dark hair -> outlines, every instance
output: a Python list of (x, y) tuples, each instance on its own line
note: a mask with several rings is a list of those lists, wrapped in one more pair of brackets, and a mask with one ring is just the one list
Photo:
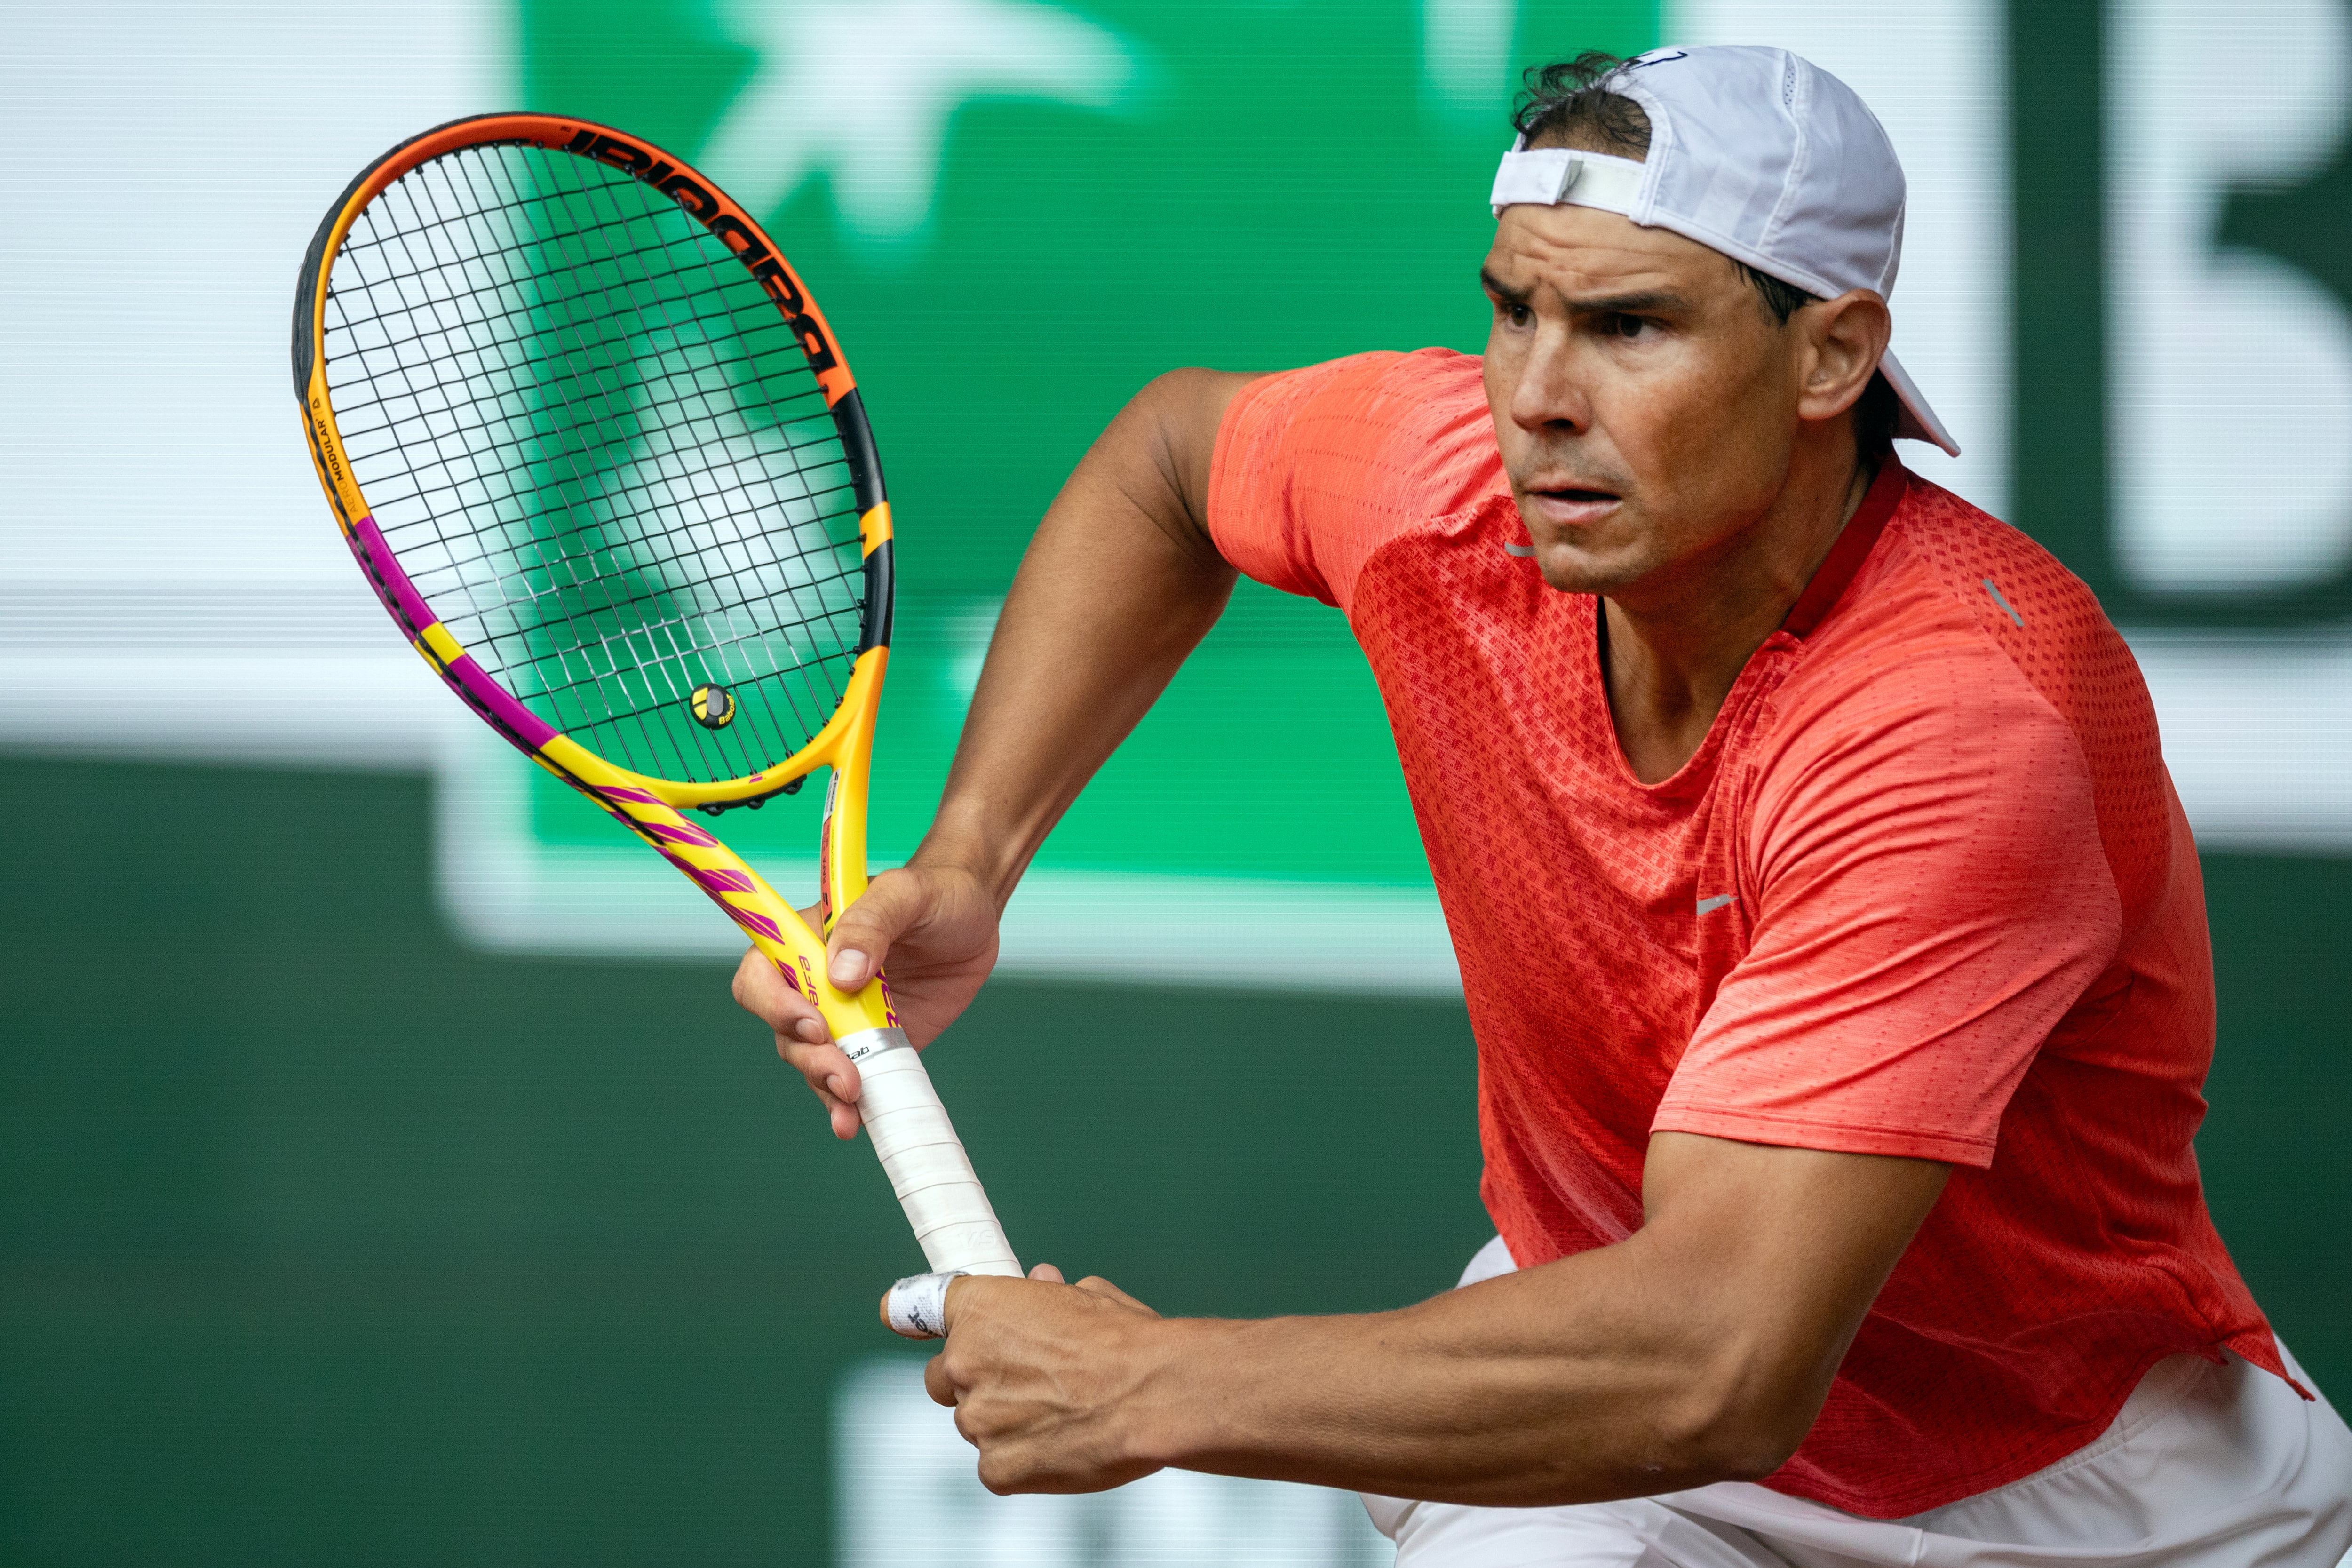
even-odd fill
[(1527, 87), (1512, 117), (1514, 127), (1532, 146), (1541, 136), (1556, 138), (1555, 143), (1606, 153), (1645, 156), (1653, 131), (1646, 112), (1636, 100), (1609, 89), (1605, 82), (1628, 63), (1624, 58), (1601, 51), (1585, 51), (1571, 59), (1529, 69), (1525, 76)]
[[(1646, 157), (1652, 134), (1648, 114), (1635, 100), (1610, 89), (1610, 79), (1629, 63), (1625, 58), (1600, 51), (1585, 51), (1570, 59), (1528, 69), (1525, 77), (1527, 87), (1513, 112), (1511, 123), (1530, 147), (1541, 143), (1641, 159)], [(1900, 415), (1900, 403), (1884, 375), (1874, 374), (1853, 409), (1857, 446), (1868, 456), (1889, 450)], [(1783, 327), (1797, 310), (1821, 298), (1735, 258), (1734, 265), (1756, 291), (1764, 309)]]

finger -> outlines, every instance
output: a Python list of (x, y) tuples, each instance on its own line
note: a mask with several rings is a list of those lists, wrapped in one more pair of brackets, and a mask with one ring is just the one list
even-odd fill
[(1052, 1263), (1040, 1263), (1030, 1270), (1027, 1277), (1032, 1279), (1057, 1283), (1066, 1282), (1062, 1272)]
[(929, 913), (929, 900), (925, 880), (902, 870), (884, 872), (847, 910), (842, 912), (828, 940), (828, 975), (835, 986), (851, 992), (865, 985), (884, 966), (892, 945)]
[(776, 1043), (780, 1057), (804, 1078), (812, 1089), (846, 1104), (853, 1104), (862, 1097), (862, 1079), (856, 1067), (837, 1044), (829, 1041), (820, 1044), (780, 1035)]
[(925, 1384), (927, 1394), (936, 1404), (950, 1407), (956, 1404), (956, 1390), (944, 1367), (944, 1352), (932, 1357), (927, 1363), (925, 1371)]
[(794, 1037), (815, 1043), (828, 1040), (831, 1033), (816, 1005), (778, 972), (776, 965), (755, 947), (740, 961), (731, 987), (737, 1003), (766, 1023), (781, 1037)]
[(776, 1040), (779, 1056), (802, 1076), (826, 1111), (835, 1137), (846, 1141), (855, 1138), (862, 1122), (855, 1103), (862, 1097), (862, 1079), (857, 1068), (837, 1044), (828, 1041), (819, 1044), (779, 1033)]
[(811, 1089), (826, 1113), (830, 1129), (836, 1139), (843, 1141), (854, 1140), (862, 1123), (862, 1116), (855, 1106), (841, 1100), (823, 1087), (812, 1083)]
[(1117, 1302), (1142, 1314), (1155, 1318), (1160, 1316), (1157, 1311), (1129, 1295), (1110, 1282), (1099, 1277), (1089, 1276), (1079, 1280), (1076, 1288), (1087, 1293)]

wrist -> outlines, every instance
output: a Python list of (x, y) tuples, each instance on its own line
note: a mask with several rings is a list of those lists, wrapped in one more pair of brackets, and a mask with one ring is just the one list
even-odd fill
[(1149, 1322), (1134, 1352), (1135, 1380), (1123, 1414), (1121, 1445), (1128, 1458), (1159, 1468), (1183, 1467), (1233, 1446), (1231, 1390), (1223, 1386), (1220, 1372), (1231, 1364), (1241, 1323), (1215, 1319), (1162, 1319)]
[(997, 830), (945, 803), (907, 866), (910, 868), (971, 878), (992, 900), (1000, 915), (1027, 865), (1028, 852), (1013, 835)]

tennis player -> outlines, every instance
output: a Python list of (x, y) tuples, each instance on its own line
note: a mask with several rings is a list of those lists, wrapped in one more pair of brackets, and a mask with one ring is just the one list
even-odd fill
[[(1498, 1231), (1454, 1292), (1392, 1313), (1250, 1321), (1162, 1319), (1102, 1280), (958, 1279), (930, 1379), (999, 1491), (1098, 1489), (1167, 1465), (1358, 1489), (1407, 1564), (1881, 1564), (2334, 1568), (2352, 1542), (2352, 1436), (2274, 1337), (2207, 1216), (2192, 1149), (2215, 1024), (2199, 866), (2137, 668), (2090, 593), (2031, 541), (1903, 467), (1896, 438), (1954, 444), (1887, 346), (1906, 188), (1885, 132), (1849, 88), (1786, 51), (1718, 47), (1584, 59), (1544, 72), (1496, 182), (1487, 353), (1370, 353), (1277, 375), (1174, 372), (1145, 389), (1097, 441), (1048, 513), (1005, 607), (936, 823), (908, 868), (880, 877), (831, 939), (835, 979), (854, 986), (885, 959), (919, 1044), (952, 1020), (990, 971), (1000, 912), (1041, 840), (1220, 613), (1236, 573), (1342, 608), (1379, 679), (1454, 942), (1478, 1046), (1484, 1198)], [(847, 1135), (855, 1131), (856, 1070), (754, 954), (736, 983)]]

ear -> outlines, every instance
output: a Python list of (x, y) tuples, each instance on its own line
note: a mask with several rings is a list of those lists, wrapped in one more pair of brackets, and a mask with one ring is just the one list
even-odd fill
[(1790, 322), (1807, 335), (1800, 359), (1799, 416), (1809, 421), (1824, 421), (1840, 416), (1861, 397), (1886, 349), (1891, 334), (1891, 318), (1884, 299), (1874, 291), (1857, 289), (1803, 308)]

